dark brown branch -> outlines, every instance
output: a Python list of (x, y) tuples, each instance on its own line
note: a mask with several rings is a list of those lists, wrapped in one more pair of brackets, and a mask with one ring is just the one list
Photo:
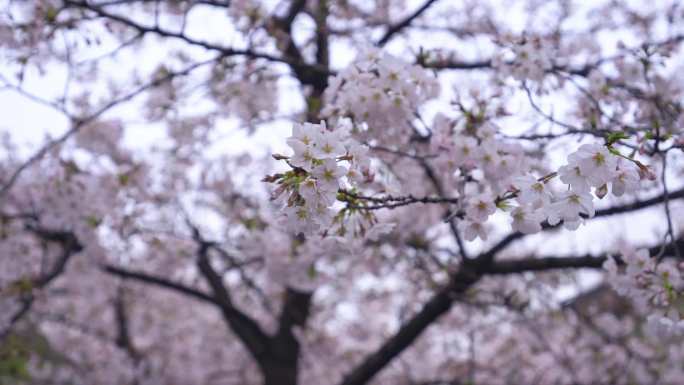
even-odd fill
[(229, 293), (223, 282), (222, 278), (214, 269), (211, 265), (208, 254), (208, 244), (202, 241), (199, 248), (197, 265), (200, 272), (207, 281), (218, 304), (224, 317), (231, 329), (238, 337), (255, 359), (259, 362), (263, 360), (263, 356), (267, 353), (269, 338), (262, 330), (256, 321), (234, 307)]
[[(459, 216), (449, 210), (446, 211), (445, 217), (449, 225), (450, 230), (455, 240), (460, 252), (462, 258), (466, 261), (469, 257), (466, 248), (456, 224), (456, 217)], [(443, 197), (445, 196), (443, 187), (439, 179), (430, 165), (426, 160), (422, 160), (420, 163), (424, 170), (426, 175), (439, 195)]]
[(273, 17), (272, 24), (276, 30), (273, 35), (278, 41), (278, 45), (284, 48), (284, 53), (287, 59), (285, 61), (290, 67), (300, 82), (304, 84), (313, 86), (316, 94), (320, 95), (327, 86), (327, 76), (331, 74), (326, 65), (313, 65), (307, 64), (302, 53), (295, 43), (292, 37), (292, 24), (297, 15), (303, 11), (307, 2), (304, 0), (293, 0), (290, 5), (284, 17)]
[(316, 61), (318, 65), (324, 68), (329, 68), (329, 34), (327, 22), (327, 18), (329, 13), (328, 0), (320, 0), (318, 3), (318, 8), (315, 13), (316, 31)]
[[(338, 200), (347, 202), (349, 208), (363, 210), (376, 210), (386, 208), (391, 209), (418, 203), (429, 204), (435, 203), (438, 204), (453, 204), (458, 203), (459, 199), (439, 196), (435, 197), (428, 196), (420, 197), (416, 197), (410, 194), (405, 196), (395, 196), (389, 195), (378, 197), (363, 196), (346, 190), (340, 190)], [(351, 204), (355, 201), (371, 202), (374, 204), (360, 204), (360, 202), (355, 202), (358, 204)]]
[(301, 13), (306, 5), (306, 0), (293, 0), (290, 4), (289, 8), (284, 16), (280, 18), (276, 18), (276, 22), (279, 23), (281, 28), (286, 31), (291, 32), (291, 27), (294, 20), (299, 13)]
[[(217, 243), (205, 240), (197, 227), (192, 224), (190, 220), (186, 218), (186, 223), (191, 228), (193, 240), (198, 244), (197, 259), (197, 265), (200, 272), (207, 281), (229, 327), (239, 338), (258, 364), (264, 376), (264, 385), (297, 385), (300, 346), (293, 332), (294, 326), (304, 326), (308, 317), (311, 298), (311, 293), (303, 292), (292, 289), (287, 290), (285, 300), (279, 322), (279, 329), (275, 336), (270, 336), (264, 333), (258, 323), (233, 305), (229, 292), (223, 282), (222, 277), (212, 266), (209, 254), (211, 250), (222, 250), (217, 248)], [(223, 256), (228, 256), (224, 251)]]
[(10, 333), (15, 324), (28, 314), (31, 309), (33, 302), (33, 296), (29, 296), (21, 299), (21, 307), (10, 317), (9, 322), (5, 328), (5, 329), (0, 331), (0, 342), (3, 342)]
[(309, 315), (312, 293), (288, 288), (285, 294), (283, 306), (279, 319), (278, 332), (270, 339), (270, 348), (268, 357), (259, 362), (265, 377), (265, 385), (298, 385), (298, 364), (300, 357), (300, 344), (295, 335), (294, 327), (304, 327)]
[(542, 271), (555, 269), (574, 268), (600, 268), (607, 258), (604, 256), (599, 256), (585, 255), (587, 256), (569, 257), (557, 257), (527, 258), (523, 259), (498, 261), (494, 263), (488, 268), (487, 273), (493, 275), (512, 274), (533, 271)]
[[(511, 274), (535, 271), (543, 271), (556, 269), (577, 268), (600, 268), (609, 256), (605, 254), (596, 256), (588, 254), (583, 256), (557, 257), (535, 257), (522, 259), (498, 261), (487, 267), (486, 274), (491, 275)], [(681, 239), (674, 243), (671, 243), (664, 247), (664, 254), (670, 256), (674, 256), (676, 248), (684, 246), (684, 239)], [(663, 250), (663, 245), (659, 245), (649, 248), (649, 253), (652, 257), (658, 254)], [(620, 259), (616, 258), (617, 263), (621, 263)]]
[[(423, 67), (438, 70), (484, 70), (493, 69), (492, 62), (491, 60), (483, 60), (467, 62), (450, 59), (436, 60), (428, 62), (424, 57), (420, 57), (417, 63)], [(590, 64), (575, 68), (559, 66), (555, 66), (548, 70), (547, 73), (562, 72), (572, 75), (587, 77), (591, 71), (591, 70), (596, 68), (601, 64), (607, 61), (607, 59), (602, 59)]]
[(219, 304), (217, 300), (210, 295), (196, 289), (159, 277), (154, 276), (143, 272), (134, 271), (111, 265), (106, 265), (101, 268), (106, 273), (117, 276), (124, 279), (137, 281), (168, 289), (204, 302), (210, 303), (215, 305)]
[(480, 274), (469, 268), (463, 268), (453, 276), (449, 285), (438, 292), (426, 303), (422, 309), (407, 322), (402, 325), (397, 333), (389, 339), (375, 352), (365, 358), (363, 362), (347, 375), (339, 385), (362, 385), (367, 383), (389, 363), (420, 336), (424, 330), (450, 310), (455, 297), (465, 291), (480, 279)]
[(254, 291), (261, 301), (265, 309), (271, 314), (273, 314), (271, 303), (267, 295), (257, 285), (254, 280), (250, 278), (244, 268), (244, 265), (249, 262), (240, 262), (232, 255), (222, 248), (219, 244), (212, 242), (208, 242), (209, 249), (216, 251), (221, 256), (223, 261), (228, 262), (227, 269), (236, 269), (245, 286)]
[[(97, 6), (102, 7), (126, 5), (137, 3), (144, 3), (157, 2), (160, 0), (112, 0), (108, 1), (104, 1), (96, 3)], [(229, 0), (193, 0), (191, 4), (199, 4), (212, 6), (224, 8), (229, 8), (231, 1)]]
[(53, 242), (60, 243), (63, 248), (63, 252), (55, 262), (51, 269), (41, 276), (33, 280), (33, 287), (42, 288), (46, 286), (59, 275), (62, 274), (71, 256), (76, 253), (80, 252), (83, 248), (74, 235), (70, 232), (54, 231), (41, 228), (28, 228), (31, 230), (42, 239)]
[(309, 313), (312, 293), (288, 288), (286, 292), (283, 307), (279, 319), (279, 328), (276, 336), (286, 336), (294, 338), (292, 334), (292, 328), (296, 326), (302, 327), (305, 326)]
[(426, 68), (438, 70), (450, 69), (453, 70), (462, 70), (485, 69), (491, 69), (492, 67), (490, 60), (467, 62), (451, 60), (439, 60), (428, 62), (425, 61), (425, 58), (420, 57), (417, 64), (418, 64)]
[(33, 290), (43, 288), (63, 273), (70, 258), (75, 254), (81, 251), (82, 247), (73, 234), (69, 232), (55, 231), (31, 226), (27, 226), (27, 230), (34, 232), (38, 237), (44, 240), (61, 244), (63, 249), (62, 253), (58, 256), (52, 267), (46, 272), (31, 280), (30, 285), (30, 291), (21, 297), (21, 307), (10, 317), (8, 326), (4, 330), (0, 331), (0, 342), (10, 333), (13, 326), (29, 313), (33, 304), (34, 300)]
[(220, 46), (207, 42), (195, 39), (183, 34), (163, 29), (157, 26), (145, 26), (125, 17), (110, 12), (96, 5), (84, 1), (66, 0), (63, 3), (68, 7), (79, 8), (93, 12), (100, 17), (112, 20), (125, 25), (137, 31), (142, 34), (155, 34), (159, 36), (178, 39), (183, 41), (191, 45), (199, 46), (208, 50), (216, 51), (226, 56), (244, 56), (252, 58), (260, 58), (270, 61), (287, 63), (286, 59), (276, 57), (268, 54), (255, 52), (250, 50), (241, 50)]
[(383, 46), (397, 34), (410, 25), (412, 22), (414, 20), (423, 14), (428, 8), (434, 4), (438, 0), (428, 0), (413, 13), (404, 19), (399, 22), (395, 24), (390, 26), (386, 32), (376, 44), (378, 46)]
[[(284, 52), (286, 56), (295, 62), (300, 63), (304, 63), (305, 61), (300, 49), (296, 45), (292, 36), (292, 24), (297, 15), (303, 10), (306, 5), (306, 0), (293, 0), (285, 16), (281, 18), (273, 18), (273, 24), (280, 33), (274, 34), (280, 45), (284, 47)], [(299, 69), (292, 67), (293, 71), (300, 77)]]
[[(618, 206), (597, 210), (594, 217), (595, 218), (620, 214), (626, 213), (650, 207), (663, 203), (666, 199), (664, 195), (660, 195), (649, 199), (636, 201), (630, 204)], [(684, 188), (680, 189), (669, 193), (669, 200), (684, 198)]]
[(140, 359), (140, 355), (134, 345), (130, 332), (129, 319), (126, 310), (125, 292), (123, 287), (119, 287), (118, 292), (113, 304), (117, 328), (117, 336), (115, 340), (115, 344), (127, 353), (132, 360), (136, 362)]
[(248, 49), (235, 49), (192, 38), (182, 33), (170, 31), (163, 29), (158, 26), (145, 26), (125, 17), (110, 12), (96, 5), (84, 1), (68, 0), (63, 1), (67, 7), (79, 8), (93, 12), (98, 16), (112, 20), (134, 29), (141, 34), (155, 34), (162, 37), (172, 38), (181, 40), (188, 44), (204, 48), (205, 49), (218, 52), (224, 56), (243, 56), (254, 59), (262, 59), (273, 62), (285, 63), (290, 66), (304, 84), (316, 85), (327, 82), (328, 73), (320, 68), (308, 64), (302, 59), (301, 54), (297, 54), (288, 46), (286, 52), (289, 57), (279, 57), (269, 54)]

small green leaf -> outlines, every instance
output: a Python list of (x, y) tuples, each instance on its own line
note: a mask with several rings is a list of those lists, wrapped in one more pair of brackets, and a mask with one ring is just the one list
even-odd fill
[(118, 181), (121, 186), (125, 186), (129, 183), (130, 179), (130, 176), (127, 174), (119, 174), (118, 177)]
[(613, 132), (607, 135), (606, 140), (606, 144), (609, 146), (622, 139), (627, 139), (630, 137), (625, 133), (621, 131), (617, 132)]
[(86, 221), (89, 226), (93, 228), (96, 228), (101, 224), (102, 220), (92, 215), (87, 217), (86, 216)]
[(56, 19), (58, 14), (58, 10), (56, 8), (49, 6), (46, 11), (45, 14), (45, 20), (49, 23), (53, 23)]
[(307, 99), (308, 109), (310, 111), (318, 111), (321, 109), (322, 103), (321, 99), (317, 97), (312, 96)]
[(7, 295), (19, 295), (29, 293), (33, 290), (33, 282), (30, 278), (24, 277), (12, 282), (6, 287), (1, 290), (0, 294)]
[(496, 203), (496, 207), (504, 211), (506, 211), (510, 209), (511, 207), (509, 203), (505, 200), (498, 200)]
[(618, 156), (622, 156), (622, 154), (616, 149), (614, 147), (608, 146), (608, 151), (612, 154)]

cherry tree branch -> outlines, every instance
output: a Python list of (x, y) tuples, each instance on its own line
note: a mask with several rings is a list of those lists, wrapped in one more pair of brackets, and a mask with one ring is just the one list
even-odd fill
[(280, 18), (275, 18), (275, 21), (280, 24), (280, 28), (291, 34), (291, 28), (295, 18), (303, 11), (306, 5), (306, 0), (292, 0), (285, 15)]
[(134, 345), (130, 331), (129, 318), (127, 313), (124, 288), (119, 286), (119, 288), (113, 304), (117, 328), (117, 338), (116, 336), (115, 344), (125, 351), (134, 362), (136, 362), (141, 358), (137, 350)]
[[(296, 44), (293, 38), (292, 24), (297, 16), (305, 10), (307, 2), (304, 0), (292, 0), (288, 9), (284, 17), (275, 17), (271, 20), (275, 30), (272, 34), (274, 38), (278, 41), (278, 45), (284, 47), (283, 51), (288, 59), (288, 63), (299, 81), (303, 84), (310, 85), (314, 88), (313, 96), (320, 97), (327, 86), (328, 76), (333, 74), (328, 70), (327, 18), (327, 6), (324, 4), (319, 4), (320, 8), (318, 13), (315, 17), (316, 27), (316, 34), (315, 36), (317, 45), (316, 58), (317, 62), (315, 65), (307, 64), (305, 59), (300, 49)], [(308, 120), (315, 121), (318, 117), (318, 110), (314, 111), (308, 111)]]
[(263, 306), (269, 313), (274, 313), (270, 302), (267, 296), (247, 274), (243, 266), (249, 262), (241, 262), (239, 261), (225, 250), (217, 243), (213, 242), (207, 242), (210, 249), (216, 251), (221, 256), (223, 260), (229, 263), (228, 269), (236, 269), (245, 286), (253, 290), (257, 294), (261, 301)]
[(316, 31), (316, 60), (317, 64), (325, 68), (329, 68), (329, 32), (327, 23), (327, 19), (329, 12), (329, 7), (328, 0), (320, 0), (318, 3), (318, 8), (315, 13)]
[[(294, 43), (287, 46), (286, 52), (289, 57), (280, 57), (270, 54), (249, 49), (236, 49), (193, 38), (181, 32), (170, 31), (157, 26), (147, 26), (115, 13), (110, 12), (99, 6), (84, 1), (70, 0), (63, 0), (66, 7), (85, 9), (94, 13), (100, 17), (112, 20), (127, 26), (142, 34), (155, 34), (162, 37), (177, 39), (191, 45), (201, 47), (207, 50), (219, 52), (222, 56), (242, 56), (254, 59), (261, 59), (273, 62), (287, 64), (296, 74), (298, 79), (303, 83), (319, 87), (323, 84), (327, 84), (327, 77), (330, 73), (324, 68), (306, 63), (300, 53), (295, 51)], [(296, 0), (297, 4), (306, 2)], [(285, 23), (290, 19), (286, 16)]]
[(432, 5), (438, 1), (436, 0), (427, 0), (425, 3), (410, 15), (396, 24), (390, 26), (385, 33), (381, 38), (375, 45), (382, 47), (388, 42), (397, 34), (410, 25), (412, 21), (419, 17)]
[(256, 59), (263, 59), (275, 62), (289, 63), (287, 59), (277, 57), (269, 54), (256, 52), (251, 50), (234, 49), (229, 47), (224, 47), (190, 37), (181, 33), (170, 31), (157, 26), (145, 26), (123, 16), (109, 12), (102, 7), (85, 1), (68, 0), (64, 0), (64, 3), (67, 8), (79, 8), (93, 12), (100, 17), (112, 20), (127, 26), (135, 30), (141, 34), (155, 34), (162, 37), (173, 38), (181, 40), (188, 44), (201, 47), (208, 50), (220, 52), (223, 56), (244, 56)]
[(488, 274), (493, 275), (498, 275), (511, 274), (534, 271), (543, 271), (556, 269), (575, 268), (600, 268), (607, 258), (605, 256), (584, 255), (586, 256), (556, 257), (534, 257), (521, 259), (498, 261), (492, 264), (488, 269)]
[(427, 328), (450, 310), (455, 300), (481, 279), (491, 265), (498, 250), (491, 250), (471, 259), (463, 258), (464, 263), (460, 267), (458, 271), (451, 276), (448, 284), (434, 295), (423, 307), (420, 311), (403, 324), (395, 334), (381, 345), (376, 351), (365, 358), (362, 363), (345, 376), (340, 385), (362, 385), (367, 383), (390, 362), (417, 339), (422, 333)]
[(257, 361), (261, 361), (268, 348), (268, 337), (263, 331), (257, 322), (241, 311), (233, 305), (231, 297), (220, 276), (211, 265), (208, 254), (208, 245), (202, 241), (199, 246), (197, 265), (199, 270), (208, 283), (212, 291), (214, 298), (218, 303), (224, 317), (231, 328)]
[(297, 290), (287, 287), (285, 295), (284, 304), (279, 319), (279, 325), (276, 339), (277, 338), (290, 338), (294, 339), (292, 332), (293, 327), (297, 326), (304, 327), (309, 314), (312, 293)]
[[(553, 256), (541, 257), (533, 257), (520, 259), (499, 261), (495, 262), (487, 268), (486, 275), (499, 275), (552, 270), (556, 269), (581, 268), (601, 268), (603, 264), (609, 256), (608, 254), (598, 255), (594, 255), (588, 254), (583, 256), (551, 257)], [(659, 245), (649, 248), (649, 255), (655, 256), (661, 253), (668, 255), (675, 255), (678, 247), (684, 246), (684, 239), (680, 239), (675, 242), (663, 245)], [(620, 259), (616, 258), (617, 262), (621, 263)]]
[(423, 307), (420, 311), (403, 324), (393, 336), (383, 343), (379, 349), (365, 358), (358, 366), (345, 376), (340, 385), (362, 385), (367, 383), (399, 354), (413, 343), (422, 333), (429, 326), (450, 310), (456, 296), (464, 292), (480, 279), (480, 274), (468, 268), (463, 268), (452, 277), (449, 285), (437, 292)]
[[(450, 230), (455, 240), (460, 252), (461, 256), (464, 260), (468, 259), (468, 253), (456, 224), (456, 217), (460, 215), (460, 214), (451, 213), (449, 209), (445, 214), (446, 221), (448, 222)], [(433, 185), (435, 189), (440, 196), (445, 196), (443, 187), (441, 182), (428, 162), (424, 160), (420, 162), (420, 163), (424, 170), (426, 175)]]
[(279, 320), (278, 332), (273, 336), (266, 335), (257, 322), (234, 306), (229, 292), (223, 282), (222, 276), (218, 274), (211, 264), (209, 252), (217, 244), (205, 240), (200, 233), (199, 229), (187, 220), (193, 234), (193, 238), (198, 245), (197, 260), (198, 269), (208, 283), (227, 323), (232, 331), (237, 335), (259, 365), (264, 375), (266, 385), (297, 385), (300, 345), (293, 331), (295, 326), (303, 327), (308, 317), (312, 293), (300, 291), (288, 288)]
[[(419, 57), (416, 63), (424, 67), (437, 70), (485, 70), (494, 69), (492, 61), (489, 59), (473, 61), (462, 61), (451, 58), (439, 59), (431, 61), (427, 61), (425, 57)], [(616, 58), (603, 58), (594, 62), (585, 64), (584, 66), (576, 67), (554, 66), (547, 71), (547, 73), (561, 72), (582, 77), (587, 77), (591, 71), (606, 62)]]
[(13, 326), (29, 313), (34, 302), (33, 290), (44, 288), (65, 271), (68, 262), (73, 255), (81, 251), (82, 247), (73, 234), (68, 232), (52, 231), (39, 228), (31, 227), (28, 229), (32, 231), (39, 237), (45, 240), (58, 243), (62, 245), (62, 252), (57, 258), (50, 269), (37, 277), (30, 280), (29, 292), (25, 294), (21, 300), (21, 307), (10, 317), (8, 326), (4, 330), (0, 332), (0, 341), (3, 341), (10, 332)]
[(368, 205), (352, 204), (348, 205), (349, 208), (363, 210), (376, 210), (386, 208), (390, 209), (409, 205), (417, 203), (430, 204), (434, 203), (439, 204), (453, 204), (458, 203), (459, 199), (457, 198), (439, 197), (428, 196), (420, 197), (416, 197), (411, 194), (404, 196), (395, 196), (389, 195), (378, 197), (365, 196), (344, 190), (340, 190), (341, 198), (348, 203), (351, 203), (344, 197), (348, 197), (352, 201), (361, 201), (372, 202), (373, 204)]
[(201, 301), (216, 305), (220, 303), (212, 296), (199, 290), (159, 277), (138, 271), (134, 271), (113, 265), (105, 265), (101, 267), (103, 271), (111, 275), (117, 276), (126, 280), (132, 280), (151, 285), (165, 288)]
[(304, 328), (309, 315), (312, 293), (287, 288), (285, 294), (282, 310), (280, 315), (276, 334), (269, 339), (269, 356), (258, 362), (264, 375), (265, 385), (297, 385), (299, 376), (300, 344), (295, 334), (295, 327)]
[[(111, 0), (107, 1), (103, 1), (96, 4), (101, 7), (123, 5), (135, 3), (142, 3), (157, 2), (160, 0)], [(207, 5), (224, 8), (229, 8), (231, 0), (193, 0), (192, 3), (195, 4), (200, 4)]]

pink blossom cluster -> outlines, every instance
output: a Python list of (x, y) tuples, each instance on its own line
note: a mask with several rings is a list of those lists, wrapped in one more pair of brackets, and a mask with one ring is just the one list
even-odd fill
[(284, 202), (284, 212), (288, 225), (296, 232), (312, 233), (329, 229), (334, 223), (342, 225), (333, 206), (340, 188), (352, 188), (372, 178), (367, 148), (351, 138), (351, 126), (349, 120), (342, 120), (333, 128), (329, 129), (324, 121), (319, 124), (294, 124), (292, 136), (286, 141), (295, 153), (286, 160), (293, 169), (278, 177), (279, 186), (272, 196), (276, 198), (281, 197)]
[(379, 139), (386, 144), (401, 144), (411, 136), (412, 128), (409, 122), (413, 120), (416, 109), (425, 102), (438, 96), (441, 88), (435, 77), (428, 70), (416, 65), (411, 65), (402, 60), (384, 52), (374, 49), (369, 49), (360, 53), (360, 57), (330, 80), (324, 95), (325, 103), (320, 115), (329, 118), (351, 117), (356, 126), (357, 136), (360, 140)]
[(536, 82), (542, 82), (547, 74), (554, 66), (554, 52), (556, 51), (549, 40), (538, 36), (525, 36), (518, 38), (509, 35), (504, 41), (507, 45), (508, 49), (501, 50), (495, 58), (492, 65), (499, 70), (502, 77), (510, 76), (519, 81), (523, 81), (530, 80)]
[(684, 278), (681, 263), (679, 267), (676, 262), (669, 259), (660, 260), (652, 257), (647, 249), (636, 250), (629, 248), (623, 248), (620, 258), (625, 266), (619, 266), (614, 258), (608, 258), (603, 266), (607, 273), (608, 279), (613, 288), (620, 294), (630, 299), (640, 311), (648, 314), (646, 321), (646, 330), (655, 336), (664, 339), (684, 336), (684, 316), (679, 308), (680, 302), (684, 296)]
[[(526, 234), (540, 232), (544, 221), (553, 227), (561, 223), (566, 228), (575, 231), (585, 219), (595, 216), (594, 197), (604, 198), (609, 189), (617, 197), (636, 191), (642, 178), (653, 178), (652, 172), (638, 160), (623, 155), (610, 144), (584, 144), (568, 156), (567, 163), (556, 171), (535, 177), (534, 170), (539, 168), (521, 145), (501, 139), (498, 126), (489, 121), (466, 126), (449, 136), (450, 122), (440, 114), (435, 122), (437, 133), (431, 148), (438, 152), (439, 160), (455, 180), (456, 194), (460, 199), (458, 212), (465, 218), (459, 225), (466, 240), (487, 239), (489, 230), (488, 219), (500, 209), (510, 215), (513, 230)], [(368, 158), (364, 148), (362, 168), (352, 167), (347, 170), (339, 166), (340, 161), (349, 159), (354, 167), (356, 152), (363, 148), (356, 145), (344, 147), (345, 140), (355, 142), (351, 137), (364, 137), (347, 123), (341, 123), (333, 131), (307, 123), (295, 126), (293, 137), (287, 141), (295, 153), (288, 161), (294, 169), (276, 191), (276, 196), (297, 185), (297, 193), (289, 196), (285, 214), (296, 231), (312, 232), (329, 228), (333, 222), (342, 223), (345, 216), (337, 216), (331, 208), (335, 202), (339, 188), (355, 186), (342, 184), (341, 179), (347, 173), (350, 182), (356, 182), (362, 174), (368, 175)], [(555, 178), (561, 181), (554, 186)]]
[[(453, 146), (453, 164), (460, 167), (462, 172), (471, 173), (479, 169), (483, 179), (490, 183), (489, 191), (463, 195), (465, 220), (461, 225), (466, 239), (471, 240), (476, 238), (487, 239), (487, 219), (496, 212), (497, 207), (511, 215), (513, 230), (526, 234), (539, 232), (545, 219), (552, 227), (562, 222), (566, 229), (576, 230), (586, 217), (593, 217), (595, 211), (593, 197), (604, 198), (610, 183), (612, 193), (616, 196), (635, 191), (640, 185), (639, 167), (648, 170), (645, 166), (631, 158), (623, 157), (607, 145), (587, 144), (580, 146), (578, 150), (568, 156), (568, 163), (552, 173), (537, 177), (521, 170), (530, 169), (531, 159), (527, 158), (521, 147), (508, 146), (489, 132), (479, 137), (456, 135)], [(560, 190), (552, 186), (552, 181), (557, 175), (563, 184)], [(486, 130), (492, 129), (493, 125), (485, 125)], [(510, 200), (515, 200), (517, 204), (511, 204)]]

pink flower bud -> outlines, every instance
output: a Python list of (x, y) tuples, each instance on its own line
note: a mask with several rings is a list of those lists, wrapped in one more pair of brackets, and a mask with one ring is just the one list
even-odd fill
[(604, 184), (595, 190), (595, 194), (599, 199), (603, 199), (607, 194), (608, 193), (608, 189), (607, 184)]

